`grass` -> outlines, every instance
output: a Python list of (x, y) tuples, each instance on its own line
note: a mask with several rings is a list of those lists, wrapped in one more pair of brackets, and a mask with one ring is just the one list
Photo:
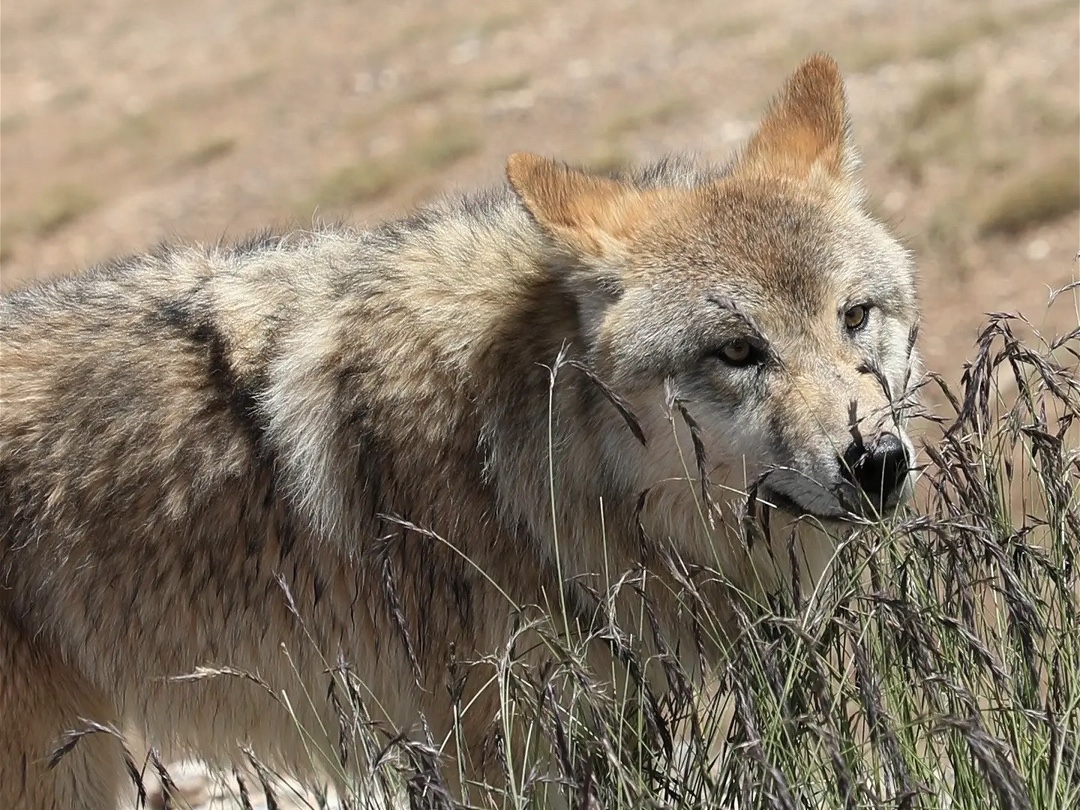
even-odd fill
[[(469, 788), (467, 805), (457, 805), (439, 764), (443, 741), (405, 736), (371, 722), (364, 688), (342, 663), (333, 667), (328, 693), (340, 719), (337, 769), (348, 788), (336, 801), (324, 788), (311, 792), (308, 807), (384, 808), (395, 802), (412, 807), (544, 807), (553, 790), (576, 808), (679, 808), (1064, 810), (1080, 806), (1080, 388), (1074, 366), (1080, 358), (1080, 328), (1055, 340), (1026, 343), (1017, 336), (1028, 326), (1020, 316), (997, 314), (985, 326), (957, 391), (932, 374), (926, 382), (948, 406), (944, 414), (921, 413), (935, 438), (926, 440), (921, 492), (912, 508), (878, 523), (858, 526), (839, 543), (829, 576), (815, 588), (795, 583), (762, 600), (735, 600), (735, 622), (723, 662), (706, 685), (689, 676), (658, 638), (659, 654), (649, 660), (637, 640), (649, 632), (647, 589), (641, 586), (643, 626), (632, 629), (602, 624), (590, 636), (567, 635), (558, 619), (542, 611), (523, 612), (496, 664), (502, 740), (520, 732), (530, 742), (522, 759), (501, 747), (507, 793), (480, 785)], [(719, 620), (696, 584), (721, 572), (684, 569), (672, 562), (690, 613), (703, 631)], [(586, 661), (593, 643), (615, 649), (629, 687), (613, 693)], [(519, 647), (528, 632), (543, 640), (551, 659), (540, 668), (526, 664)], [(770, 530), (747, 504), (743, 540), (749, 545)], [(253, 780), (274, 799), (275, 775), (252, 758)], [(667, 693), (653, 694), (637, 674), (659, 666)], [(634, 573), (614, 588), (639, 586)], [(366, 762), (364, 776), (349, 769)], [(152, 756), (148, 767), (166, 773)]]
[(477, 35), (483, 37), (489, 37), (502, 31), (519, 26), (526, 18), (526, 12), (520, 9), (498, 11), (483, 19), (475, 28)]
[(672, 123), (692, 110), (692, 106), (688, 99), (680, 97), (668, 97), (656, 103), (629, 110), (611, 118), (606, 125), (604, 131), (607, 138), (616, 138), (651, 127)]
[(193, 149), (182, 156), (178, 162), (181, 167), (194, 167), (205, 166), (229, 155), (237, 148), (237, 142), (235, 138), (223, 135), (209, 138), (198, 145)]
[(704, 21), (694, 20), (693, 25), (677, 31), (675, 41), (677, 45), (684, 46), (697, 41), (712, 43), (751, 35), (765, 27), (767, 22), (759, 15), (754, 14), (734, 16), (723, 16), (725, 10), (723, 6), (716, 6), (715, 9), (721, 12), (721, 16)]
[(908, 125), (916, 129), (924, 129), (946, 116), (956, 113), (962, 113), (970, 107), (981, 85), (979, 78), (958, 75), (954, 73), (947, 73), (925, 87), (908, 114)]
[(925, 38), (919, 41), (916, 48), (916, 53), (918, 57), (943, 60), (951, 57), (959, 50), (976, 40), (1000, 36), (1008, 27), (1031, 22), (1023, 17), (1012, 19), (991, 13), (982, 13), (952, 25), (940, 26)]
[[(260, 88), (271, 74), (266, 68), (252, 69), (242, 75), (225, 78), (210, 86), (191, 87), (165, 97), (151, 99), (150, 107), (134, 112), (124, 113), (116, 122), (96, 130), (89, 131), (73, 142), (71, 156), (83, 160), (96, 161), (110, 152), (119, 151), (129, 157), (136, 156), (141, 163), (148, 158), (156, 160), (164, 152), (174, 154), (186, 145), (180, 145), (177, 134), (187, 120), (208, 120), (221, 115), (221, 111), (231, 107)], [(217, 141), (219, 150), (225, 136), (211, 136), (206, 145), (196, 142), (195, 151)], [(177, 159), (183, 163), (184, 156), (182, 151)]]
[(4, 221), (5, 242), (8, 238), (17, 239), (21, 234), (29, 233), (39, 237), (47, 237), (56, 233), (96, 208), (99, 202), (98, 197), (83, 187), (75, 184), (59, 184), (46, 191), (33, 208), (20, 217)]
[(433, 171), (448, 167), (477, 152), (482, 142), (470, 127), (450, 122), (443, 125), (423, 138), (413, 143), (408, 154), (409, 159), (422, 169)]
[(303, 204), (304, 215), (309, 214), (311, 209), (322, 206), (343, 207), (370, 201), (390, 192), (423, 175), (446, 168), (475, 153), (480, 149), (482, 142), (470, 126), (454, 122), (447, 122), (409, 143), (399, 153), (382, 158), (367, 159), (342, 166), (322, 181), (312, 198)]
[(898, 143), (893, 160), (893, 167), (916, 183), (922, 182), (924, 173), (929, 164), (944, 160), (952, 162), (959, 158), (971, 163), (971, 158), (978, 155), (981, 143), (971, 126), (976, 100), (982, 85), (981, 78), (948, 72), (930, 82), (923, 88), (902, 120), (904, 136)]
[(24, 113), (9, 114), (0, 115), (0, 135), (14, 134), (19, 129), (23, 127), (28, 121), (28, 116)]
[(405, 165), (389, 160), (367, 160), (341, 167), (322, 181), (314, 197), (313, 203), (305, 203), (305, 209), (322, 205), (334, 207), (346, 206), (363, 202), (376, 198), (402, 183), (408, 176)]
[(633, 165), (632, 156), (626, 151), (613, 144), (609, 144), (605, 147), (597, 149), (582, 163), (592, 171), (603, 174), (616, 174), (630, 169)]
[(1080, 210), (1080, 155), (1069, 154), (1048, 165), (1015, 178), (986, 202), (978, 218), (978, 229), (981, 235), (1016, 235), (1030, 228)]
[(1006, 34), (1049, 19), (1061, 18), (1063, 23), (1071, 22), (1066, 15), (1075, 10), (1075, 3), (1065, 0), (1065, 2), (1050, 2), (1013, 12), (981, 11), (968, 16), (943, 22), (939, 20), (934, 26), (927, 26), (925, 35), (905, 38), (903, 33), (875, 31), (857, 38), (842, 48), (843, 62), (850, 70), (871, 71), (891, 62), (909, 59), (927, 59), (945, 62), (956, 57), (957, 53), (980, 41), (999, 39)]
[(445, 100), (457, 87), (456, 83), (446, 80), (440, 80), (427, 83), (402, 94), (393, 102), (395, 107), (409, 108), (425, 104), (436, 104)]
[(495, 77), (480, 84), (479, 89), (480, 94), (485, 97), (490, 97), (525, 89), (530, 85), (532, 78), (528, 72), (523, 71)]
[(97, 197), (81, 187), (69, 185), (61, 185), (52, 190), (38, 208), (34, 221), (34, 230), (41, 236), (51, 235), (94, 209), (97, 204)]

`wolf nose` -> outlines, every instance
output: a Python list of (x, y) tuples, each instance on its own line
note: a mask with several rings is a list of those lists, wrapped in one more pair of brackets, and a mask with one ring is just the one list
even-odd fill
[(845, 451), (841, 464), (842, 475), (849, 481), (857, 485), (878, 512), (902, 486), (909, 468), (907, 453), (900, 440), (893, 434), (882, 434), (870, 448), (860, 443), (854, 443)]

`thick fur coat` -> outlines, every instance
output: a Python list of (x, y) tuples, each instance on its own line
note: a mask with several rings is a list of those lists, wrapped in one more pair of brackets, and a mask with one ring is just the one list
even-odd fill
[[(752, 486), (780, 521), (812, 516), (823, 524), (891, 507), (906, 491), (908, 447), (897, 409), (908, 387), (916, 311), (909, 257), (863, 207), (839, 70), (822, 55), (797, 69), (743, 153), (723, 168), (672, 159), (624, 177), (597, 176), (530, 155), (512, 156), (504, 188), (439, 204), (368, 231), (333, 229), (260, 238), (235, 248), (169, 247), (11, 293), (0, 308), (0, 806), (53, 810), (109, 807), (125, 781), (117, 744), (105, 734), (83, 740), (50, 770), (45, 761), (64, 732), (87, 721), (137, 727), (154, 746), (220, 758), (236, 757), (240, 743), (294, 770), (311, 768), (310, 750), (296, 729), (337, 729), (326, 694), (327, 665), (344, 659), (370, 691), (375, 719), (412, 734), (424, 727), (480, 778), (500, 698), (481, 671), (471, 674), (458, 736), (447, 690), (449, 662), (481, 660), (503, 648), (518, 606), (536, 605), (581, 628), (596, 620), (595, 595), (628, 571), (645, 571), (660, 626), (674, 649), (694, 650), (687, 668), (721, 655), (722, 639), (695, 639), (671, 574), (672, 559), (722, 572), (707, 592), (721, 618), (737, 592), (773, 588), (792, 572), (775, 572), (767, 549), (745, 547), (733, 516)], [(294, 702), (294, 718), (257, 685), (236, 676), (174, 681), (204, 666), (254, 673), (274, 691), (316, 696)], [(829, 558), (826, 534), (806, 531), (799, 559), (816, 576)], [(632, 622), (632, 608), (616, 600), (617, 618)], [(313, 745), (331, 749), (333, 731)]]

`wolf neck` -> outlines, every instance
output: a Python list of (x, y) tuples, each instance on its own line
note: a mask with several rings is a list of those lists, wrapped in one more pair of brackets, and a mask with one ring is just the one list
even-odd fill
[(578, 365), (586, 358), (588, 336), (583, 332), (577, 304), (563, 280), (572, 269), (526, 215), (515, 209), (506, 212), (507, 223), (514, 234), (509, 250), (503, 233), (480, 233), (471, 257), (498, 255), (501, 267), (483, 266), (474, 278), (486, 288), (477, 298), (493, 303), (482, 312), (460, 313), (482, 326), (483, 336), (471, 346), (470, 376), (478, 388), (476, 406), (480, 420), (485, 479), (495, 487), (502, 513), (517, 526), (524, 522), (533, 533), (560, 534), (567, 544), (581, 545), (580, 531), (587, 523), (586, 510), (598, 520), (602, 499), (608, 509), (615, 506), (611, 499), (633, 498), (632, 483), (622, 479), (610, 455), (613, 436), (634, 442), (630, 429)]
[[(441, 373), (453, 363), (470, 392), (446, 406), (475, 408), (475, 414), (461, 416), (458, 425), (475, 424), (483, 481), (497, 502), (498, 517), (509, 531), (525, 530), (538, 549), (554, 551), (556, 540), (568, 571), (598, 570), (606, 527), (610, 554), (626, 557), (621, 547), (631, 525), (638, 484), (622, 475), (630, 455), (641, 450), (627, 425), (586, 374), (564, 360), (583, 358), (587, 349), (577, 302), (568, 290), (565, 276), (575, 270), (513, 198), (508, 195), (468, 209), (471, 216), (438, 215), (425, 219), (423, 233), (397, 250), (397, 259), (408, 266), (405, 295), (421, 303), (414, 329), (425, 333), (426, 350), (439, 356)], [(629, 559), (617, 559), (621, 567), (630, 566)]]
[[(497, 515), (505, 528), (533, 546), (529, 558), (546, 562), (547, 573), (584, 598), (578, 603), (595, 604), (591, 594), (607, 594), (621, 578), (644, 571), (653, 583), (648, 590), (655, 616), (670, 639), (686, 650), (697, 649), (715, 656), (717, 643), (695, 637), (690, 618), (684, 614), (665, 560), (671, 539), (695, 558), (688, 562), (723, 567), (738, 581), (746, 579), (747, 562), (727, 536), (732, 529), (721, 521), (710, 527), (702, 523), (693, 485), (684, 480), (660, 483), (656, 460), (585, 369), (589, 337), (583, 329), (579, 303), (568, 290), (564, 275), (573, 270), (532, 223), (516, 211), (507, 214), (518, 228), (517, 248), (494, 278), (493, 299), (507, 302), (488, 323), (488, 336), (473, 348), (474, 378), (480, 385), (475, 401), (479, 413), (483, 476), (497, 502)], [(640, 602), (628, 586), (614, 602), (623, 626), (637, 625)], [(661, 413), (642, 414), (649, 444), (671, 441), (670, 426)], [(717, 605), (730, 603), (727, 586), (712, 579), (701, 591)]]
[[(543, 605), (571, 582), (601, 593), (626, 573), (659, 568), (640, 542), (635, 511), (639, 494), (655, 481), (641, 481), (647, 458), (626, 422), (584, 372), (559, 360), (560, 355), (581, 358), (586, 353), (577, 304), (564, 283), (565, 261), (513, 200), (503, 199), (439, 211), (360, 236), (345, 234), (298, 247), (312, 275), (293, 291), (278, 338), (297, 350), (270, 354), (269, 366), (256, 369), (269, 381), (259, 400), (282, 486), (317, 535), (362, 565), (370, 564), (373, 540), (404, 529), (392, 522), (395, 516), (446, 541), (448, 560), (469, 578), (472, 565), (506, 575), (519, 603)], [(275, 253), (261, 258), (275, 279), (296, 286), (295, 276), (274, 272)], [(656, 534), (661, 542), (683, 530), (672, 522)], [(261, 271), (228, 283), (266, 283)], [(682, 505), (663, 500), (656, 508), (683, 513)], [(676, 623), (674, 607), (659, 612), (669, 627)], [(476, 576), (477, 593), (487, 582)]]

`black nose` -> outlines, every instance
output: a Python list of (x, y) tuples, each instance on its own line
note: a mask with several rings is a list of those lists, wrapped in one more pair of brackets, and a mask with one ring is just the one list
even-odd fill
[(902, 487), (909, 468), (909, 462), (905, 448), (899, 439), (891, 434), (883, 434), (869, 447), (861, 443), (853, 443), (845, 452), (841, 462), (842, 473), (847, 480), (857, 485), (876, 510), (880, 510)]

